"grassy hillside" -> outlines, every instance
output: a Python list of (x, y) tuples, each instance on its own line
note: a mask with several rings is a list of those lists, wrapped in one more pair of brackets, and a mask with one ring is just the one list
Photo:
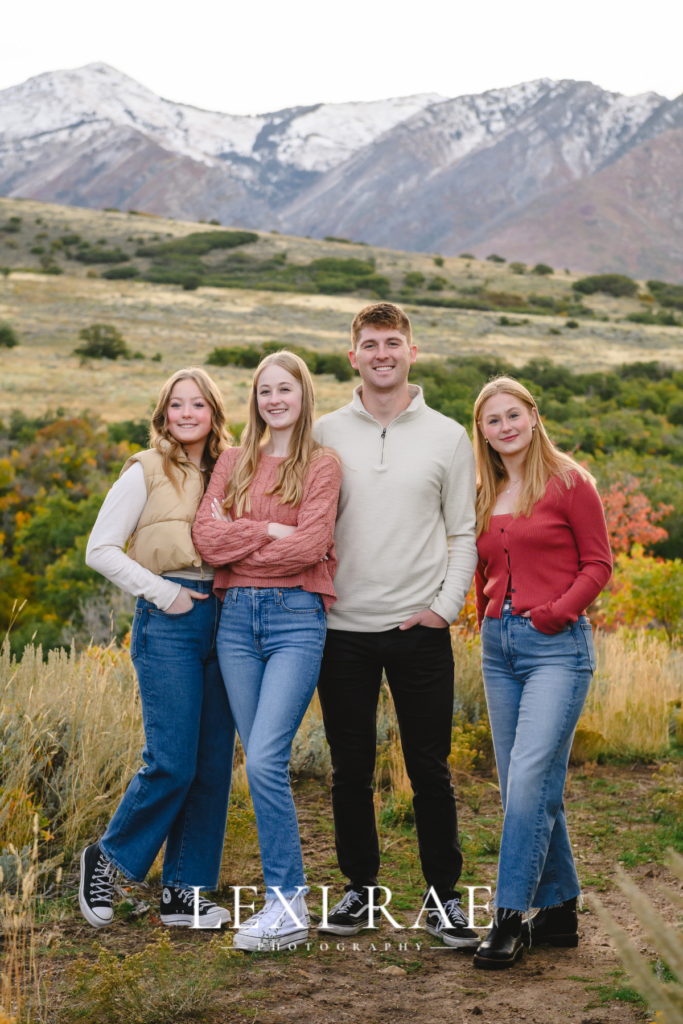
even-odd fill
[[(212, 348), (279, 341), (325, 351), (345, 352), (353, 313), (380, 294), (369, 283), (402, 304), (412, 317), (421, 354), (434, 356), (477, 355), (501, 357), (518, 366), (536, 357), (549, 357), (572, 368), (600, 370), (625, 362), (653, 359), (680, 366), (683, 327), (633, 323), (624, 318), (657, 308), (643, 281), (639, 283), (642, 299), (573, 292), (580, 273), (539, 275), (510, 264), (446, 257), (440, 267), (432, 256), (270, 234), (257, 234), (255, 242), (201, 254), (157, 250), (201, 232), (224, 236), (224, 227), (170, 221), (156, 217), (64, 207), (24, 200), (0, 199), (0, 321), (12, 325), (20, 343), (15, 349), (1, 348), (0, 418), (17, 407), (34, 416), (56, 407), (75, 412), (89, 406), (110, 421), (144, 416), (167, 373), (188, 362), (204, 362)], [(96, 322), (116, 325), (131, 349), (145, 358), (82, 362), (73, 353), (80, 329)], [(138, 279), (108, 280), (102, 274), (134, 266), (141, 275), (186, 274), (187, 260), (204, 261), (203, 280), (222, 280), (224, 286), (154, 283)], [(235, 367), (213, 369), (225, 395), (231, 421), (242, 421), (250, 371)], [(352, 384), (318, 377), (319, 408), (322, 413), (348, 400)], [(83, 252), (125, 255), (119, 263), (82, 262)], [(372, 273), (339, 272), (340, 260), (372, 265)], [(491, 309), (425, 305), (433, 301), (495, 307)], [(157, 251), (156, 256), (135, 256), (138, 251)], [(231, 259), (231, 278), (224, 268)]]

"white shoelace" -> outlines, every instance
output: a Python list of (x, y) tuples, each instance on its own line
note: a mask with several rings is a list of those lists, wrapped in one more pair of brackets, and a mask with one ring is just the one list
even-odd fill
[[(454, 926), (462, 926), (469, 927), (469, 923), (460, 906), (460, 902), (456, 897), (444, 903), (444, 910), (447, 916)], [(442, 916), (439, 914), (439, 921), (436, 927), (437, 931), (441, 930), (446, 927)], [(436, 908), (430, 908), (433, 910)]]
[[(195, 892), (192, 888), (184, 888), (176, 890), (181, 900), (186, 903), (189, 903), (194, 910)], [(201, 896), (198, 897), (198, 909), (199, 913), (206, 909), (215, 905), (213, 902)]]
[(111, 902), (113, 899), (113, 887), (117, 869), (113, 863), (109, 861), (103, 853), (101, 852), (90, 883), (90, 899), (92, 902), (99, 901)]
[[(275, 904), (280, 902), (273, 898), (272, 898), (267, 900), (262, 909), (251, 916), (241, 927), (244, 928), (250, 927), (257, 922), (272, 910)], [(282, 909), (284, 913), (284, 907)]]
[(350, 889), (342, 899), (333, 909), (332, 913), (335, 913), (347, 911), (350, 907), (352, 903), (358, 900), (362, 902), (362, 895), (356, 891)]

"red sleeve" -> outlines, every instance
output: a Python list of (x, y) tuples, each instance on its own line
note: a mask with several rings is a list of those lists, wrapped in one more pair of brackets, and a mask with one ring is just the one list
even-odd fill
[(230, 524), (214, 519), (211, 512), (211, 502), (216, 497), (221, 503), (225, 497), (225, 488), (228, 477), (234, 466), (235, 455), (229, 449), (220, 455), (213, 472), (209, 485), (198, 510), (192, 532), (193, 541), (196, 549), (207, 563), (214, 566), (220, 566), (239, 561), (264, 545), (268, 544), (268, 522), (258, 522), (250, 519), (240, 518)]
[(486, 579), (484, 565), (480, 558), (475, 574), (475, 599), (478, 628), (481, 628), (482, 621), (486, 614), (486, 610), (488, 603), (488, 598), (483, 591), (486, 584)]
[(276, 569), (279, 576), (293, 576), (318, 563), (326, 555), (333, 541), (338, 500), (342, 477), (342, 470), (337, 460), (329, 456), (322, 456), (310, 469), (298, 515), (297, 529), (289, 537), (273, 540), (240, 560), (238, 565), (233, 561), (233, 570), (246, 574), (250, 572), (261, 576), (266, 569), (270, 574)]
[(580, 614), (597, 598), (608, 582), (612, 573), (612, 558), (603, 507), (598, 492), (590, 482), (580, 479), (574, 486), (565, 492), (567, 500), (566, 511), (567, 519), (573, 532), (579, 555), (578, 575), (567, 591), (557, 599), (530, 610), (533, 625), (546, 634), (553, 634), (560, 631), (570, 622), (576, 622)]

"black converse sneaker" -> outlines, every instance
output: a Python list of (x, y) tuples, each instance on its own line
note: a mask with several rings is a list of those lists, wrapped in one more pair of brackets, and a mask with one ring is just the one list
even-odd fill
[(460, 905), (460, 896), (456, 893), (454, 897), (443, 902), (443, 906), (448, 925), (440, 911), (434, 907), (428, 907), (425, 929), (428, 933), (442, 941), (447, 945), (456, 948), (477, 948), (482, 940), (469, 926), (469, 922)]
[(117, 869), (108, 859), (100, 848), (98, 842), (85, 848), (81, 855), (81, 871), (79, 891), (79, 904), (83, 915), (91, 926), (98, 928), (111, 924), (113, 918), (113, 888)]
[(354, 935), (369, 926), (369, 911), (368, 888), (360, 890), (352, 889), (348, 890), (342, 900), (332, 908), (327, 918), (327, 925), (318, 925), (318, 932), (327, 933), (343, 936)]
[(196, 926), (207, 929), (218, 928), (232, 919), (229, 910), (220, 907), (208, 899), (198, 894), (198, 906), (195, 908), (195, 900), (196, 890), (185, 887), (180, 888), (164, 886), (162, 892), (160, 907), (160, 915), (162, 923), (168, 926), (191, 927)]

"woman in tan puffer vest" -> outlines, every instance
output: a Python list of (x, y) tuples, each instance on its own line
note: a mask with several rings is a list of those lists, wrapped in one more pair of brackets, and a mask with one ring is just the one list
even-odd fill
[(230, 445), (220, 391), (202, 368), (178, 370), (163, 386), (151, 423), (152, 447), (129, 458), (104, 503), (88, 543), (86, 563), (138, 599), (131, 634), (131, 655), (139, 682), (145, 732), (144, 765), (134, 776), (102, 839), (86, 848), (81, 855), (80, 907), (89, 924), (99, 928), (113, 921), (113, 888), (117, 869), (133, 881), (142, 882), (165, 841), (160, 918), (164, 924), (214, 928), (231, 919), (229, 912), (198, 894), (217, 887), (225, 834), (235, 734), (235, 728), (215, 650), (221, 602), (212, 594), (214, 572), (195, 551), (191, 533), (197, 509), (219, 454)]

